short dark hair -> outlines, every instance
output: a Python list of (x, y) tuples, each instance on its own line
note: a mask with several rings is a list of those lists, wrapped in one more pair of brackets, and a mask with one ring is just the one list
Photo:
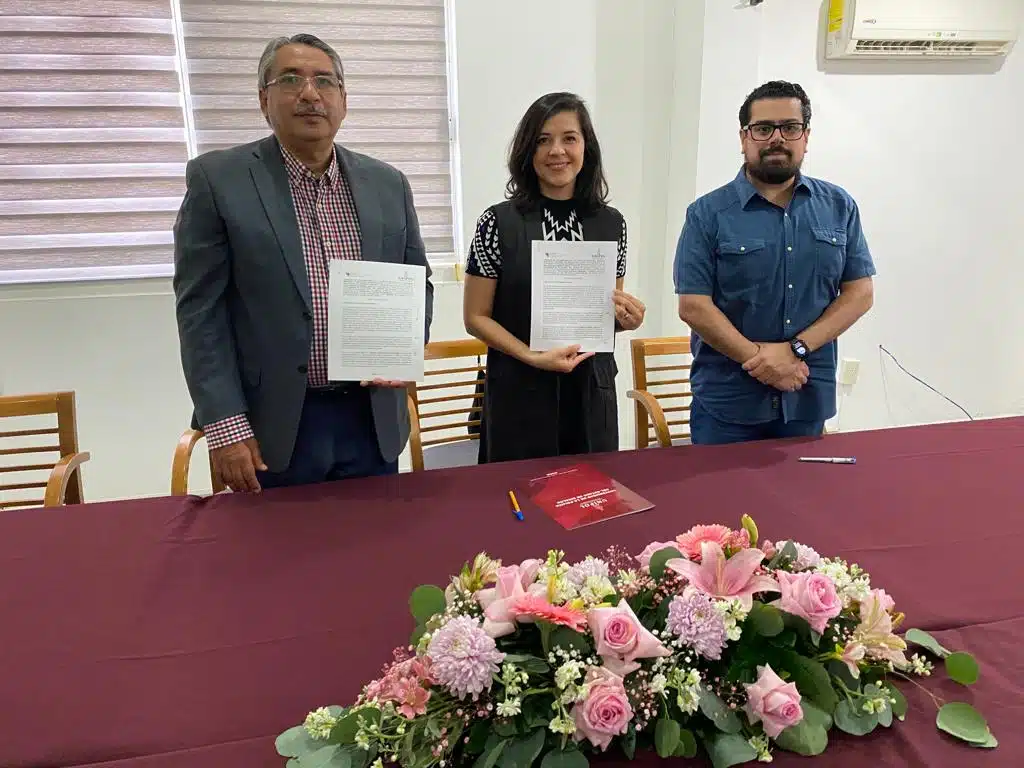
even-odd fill
[(608, 185), (604, 174), (600, 147), (589, 111), (581, 98), (575, 94), (567, 92), (553, 92), (538, 98), (527, 110), (519, 122), (509, 151), (508, 166), (510, 177), (506, 186), (506, 195), (522, 211), (535, 205), (542, 198), (538, 177), (532, 163), (544, 124), (552, 117), (563, 112), (574, 112), (578, 118), (584, 142), (583, 164), (574, 188), (574, 199), (582, 203), (586, 210), (595, 210), (607, 204)]
[(804, 89), (798, 84), (785, 81), (770, 81), (754, 89), (746, 98), (739, 111), (739, 119), (740, 127), (744, 128), (749, 125), (753, 103), (760, 100), (771, 99), (798, 99), (801, 104), (802, 117), (805, 127), (810, 125), (812, 111), (810, 99)]
[(277, 51), (281, 48), (293, 44), (305, 45), (323, 51), (331, 59), (335, 74), (340, 82), (344, 84), (344, 71), (342, 61), (336, 50), (317, 36), (307, 33), (298, 33), (289, 37), (281, 36), (273, 39), (266, 45), (258, 65), (258, 86), (260, 90), (266, 88)]

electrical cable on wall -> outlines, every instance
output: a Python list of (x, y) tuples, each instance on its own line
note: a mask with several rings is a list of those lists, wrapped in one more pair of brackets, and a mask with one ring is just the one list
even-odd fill
[[(890, 358), (902, 372), (928, 389), (941, 397), (965, 414), (970, 421), (975, 419), (966, 409), (931, 385), (906, 369), (890, 351), (880, 344), (879, 350)], [(881, 362), (884, 395), (887, 409), (889, 402), (885, 376), (884, 358)], [(890, 421), (892, 420), (890, 408)]]

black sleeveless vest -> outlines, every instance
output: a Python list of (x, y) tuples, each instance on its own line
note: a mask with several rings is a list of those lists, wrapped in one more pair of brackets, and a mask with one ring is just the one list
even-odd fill
[[(494, 349), (489, 348), (481, 436), (480, 463), (555, 456), (559, 455), (560, 413), (569, 406), (562, 401), (563, 396), (580, 397), (582, 414), (579, 443), (582, 453), (616, 451), (619, 447), (617, 403), (615, 384), (617, 369), (613, 353), (599, 353), (582, 363), (569, 375), (537, 369)], [(492, 318), (524, 343), (529, 344), (531, 321), (531, 275), (532, 241), (543, 240), (541, 207), (523, 213), (509, 200), (494, 207), (502, 252), (502, 272), (496, 286), (492, 312)], [(585, 240), (618, 241), (622, 227), (622, 216), (615, 208), (604, 207), (591, 214), (580, 216)], [(573, 386), (566, 385), (568, 377), (574, 377)]]

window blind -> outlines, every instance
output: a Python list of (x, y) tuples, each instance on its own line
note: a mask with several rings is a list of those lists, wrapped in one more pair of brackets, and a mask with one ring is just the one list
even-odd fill
[(184, 167), (193, 130), (197, 153), (261, 139), (271, 132), (258, 108), (257, 61), (272, 37), (309, 31), (334, 46), (344, 62), (349, 111), (337, 141), (395, 166), (408, 175), (429, 259), (437, 264), (455, 262), (444, 0), (20, 0), (0, 0), (0, 282), (80, 277), (168, 274), (174, 256), (171, 229), (184, 189)]
[(0, 281), (52, 273), (56, 268), (79, 276), (93, 269), (125, 275), (141, 266), (169, 263), (172, 259), (171, 228), (183, 191), (184, 166), (187, 154), (170, 2), (163, 0), (0, 0)]
[(343, 60), (349, 112), (336, 139), (345, 146), (394, 165), (408, 175), (428, 256), (433, 261), (454, 262), (444, 0), (180, 0), (198, 152), (258, 140), (270, 132), (258, 106), (256, 65), (269, 38), (305, 32), (314, 34), (333, 46)]

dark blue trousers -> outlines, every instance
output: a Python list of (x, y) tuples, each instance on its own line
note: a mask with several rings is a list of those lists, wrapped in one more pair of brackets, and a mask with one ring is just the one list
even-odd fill
[(769, 422), (749, 425), (726, 422), (716, 418), (707, 411), (695, 397), (691, 402), (690, 425), (691, 440), (693, 444), (711, 445), (796, 437), (816, 437), (822, 435), (824, 428), (824, 421), (784, 421), (780, 412), (777, 418)]
[(398, 471), (397, 461), (387, 462), (381, 457), (372, 415), (369, 392), (366, 388), (355, 385), (348, 388), (324, 391), (309, 390), (304, 401), (295, 447), (288, 468), (281, 472), (257, 472), (257, 478), (263, 488), (269, 488), (310, 484), (347, 478), (394, 474)]

